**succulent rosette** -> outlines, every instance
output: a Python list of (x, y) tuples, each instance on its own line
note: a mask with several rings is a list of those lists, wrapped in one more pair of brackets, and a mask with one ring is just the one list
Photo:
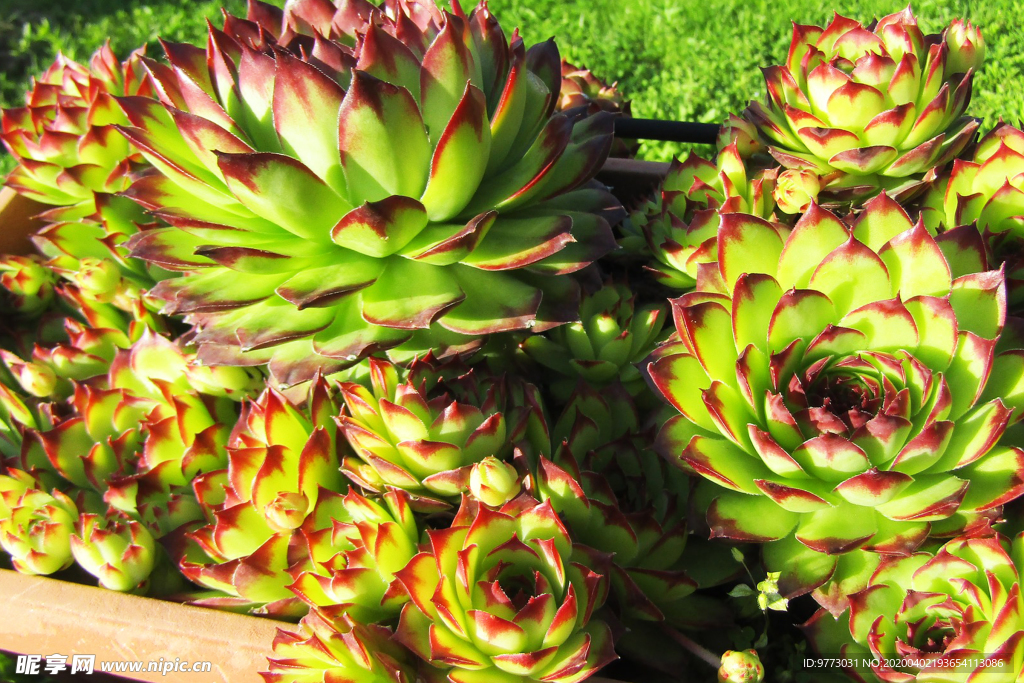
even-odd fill
[(101, 586), (112, 590), (123, 591), (144, 591), (159, 556), (156, 541), (144, 525), (128, 518), (118, 511), (105, 515), (86, 513), (80, 515), (70, 539), (71, 552), (79, 566), (98, 578)]
[(930, 535), (948, 535), (989, 522), (1003, 504), (1024, 493), (1024, 454), (1004, 433), (1021, 415), (1017, 386), (1024, 376), (1020, 351), (995, 352), (1002, 335), (1006, 308), (1003, 272), (985, 270), (984, 253), (973, 229), (948, 231), (935, 239), (884, 194), (872, 200), (850, 229), (830, 213), (813, 205), (791, 232), (752, 216), (723, 213), (718, 233), (718, 266), (704, 279), (709, 288), (672, 301), (679, 339), (659, 349), (649, 370), (655, 386), (680, 414), (665, 422), (657, 442), (662, 455), (722, 487), (706, 514), (713, 536), (764, 542), (768, 569), (783, 571), (783, 593), (808, 591), (832, 577), (839, 554), (861, 549), (887, 553), (911, 553)]
[(759, 129), (773, 156), (786, 168), (812, 171), (821, 176), (822, 194), (831, 201), (846, 202), (884, 190), (899, 198), (908, 197), (922, 188), (921, 182), (935, 169), (952, 160), (969, 143), (979, 123), (963, 114), (970, 98), (973, 72), (982, 64), (983, 50), (968, 50), (957, 26), (948, 28), (940, 35), (924, 35), (909, 8), (867, 26), (837, 14), (827, 27), (796, 24), (786, 64), (764, 68), (768, 94), (764, 102), (753, 101), (744, 113)]
[(21, 573), (40, 575), (48, 575), (66, 568), (74, 562), (69, 544), (78, 514), (78, 508), (69, 497), (55, 489), (51, 493), (38, 489), (38, 481), (25, 471), (8, 468), (6, 474), (0, 475), (0, 547), (11, 556), (14, 568)]
[(132, 236), (154, 227), (152, 221), (138, 205), (125, 197), (96, 193), (92, 202), (95, 212), (80, 219), (62, 220), (51, 212), (44, 215), (54, 221), (32, 235), (32, 241), (40, 253), (47, 257), (47, 265), (74, 287), (76, 298), (86, 302), (78, 306), (71, 302), (72, 309), (98, 304), (111, 306), (132, 315), (138, 305), (145, 308), (153, 328), (163, 331), (162, 321), (155, 315), (160, 303), (147, 297), (146, 292), (157, 281), (170, 276), (170, 272), (129, 257), (126, 242)]
[(1024, 299), (1024, 265), (1020, 257), (1021, 245), (1024, 240), (1024, 132), (1008, 124), (1001, 123), (980, 140), (971, 159), (954, 160), (951, 172), (935, 182), (924, 199), (922, 218), (929, 229), (934, 231), (972, 224), (985, 235), (993, 258), (1006, 263), (1010, 301), (1017, 307)]
[[(332, 512), (343, 518), (330, 493), (343, 490), (343, 478), (338, 470), (337, 431), (332, 417), (337, 411), (323, 378), (314, 383), (306, 413), (297, 409), (271, 388), (265, 391), (257, 401), (248, 404), (227, 445), (227, 469), (210, 471), (193, 479), (193, 487), (210, 523), (188, 534), (206, 556), (189, 555), (179, 563), (186, 578), (226, 595), (200, 600), (200, 604), (260, 611), (267, 614), (302, 615), (307, 609), (288, 588), (299, 572), (310, 568), (309, 547), (304, 548), (302, 527), (311, 517), (319, 528), (331, 528)], [(329, 558), (343, 549), (318, 551)]]
[(54, 299), (55, 274), (42, 261), (39, 257), (33, 255), (25, 256), (4, 255), (0, 259), (0, 312), (22, 318), (34, 318), (48, 310)]
[[(140, 340), (126, 349), (115, 349), (109, 365), (104, 356), (92, 356), (90, 364), (76, 366), (96, 370), (107, 364), (106, 371), (88, 381), (72, 381), (71, 413), (46, 430), (33, 432), (33, 439), (41, 446), (50, 469), (75, 486), (104, 493), (113, 480), (129, 476), (154, 471), (168, 485), (184, 487), (198, 471), (209, 471), (223, 465), (223, 444), (237, 413), (236, 401), (252, 391), (253, 377), (240, 368), (192, 369), (190, 357), (170, 341), (147, 331)], [(210, 391), (209, 395), (199, 395), (190, 379), (192, 372), (203, 381), (195, 384)], [(209, 377), (216, 377), (224, 385), (211, 391)], [(86, 329), (83, 334), (90, 342), (95, 340)], [(131, 510), (122, 499), (119, 508)]]
[(694, 288), (701, 264), (715, 261), (717, 255), (715, 239), (719, 213), (745, 212), (765, 218), (772, 217), (775, 206), (773, 196), (776, 171), (770, 170), (749, 175), (737, 141), (720, 150), (715, 165), (691, 153), (684, 162), (673, 161), (661, 186), (650, 200), (632, 212), (622, 226), (623, 236), (621, 244), (627, 251), (641, 255), (649, 261), (643, 266), (660, 283), (677, 291)]
[(81, 65), (59, 54), (53, 65), (35, 82), (26, 97), (26, 107), (4, 109), (0, 115), (0, 139), (18, 162), (5, 183), (27, 197), (52, 207), (40, 216), (48, 223), (31, 238), (54, 272), (74, 282), (85, 296), (117, 305), (127, 311), (143, 299), (142, 289), (170, 274), (129, 259), (122, 243), (148, 222), (144, 213), (133, 201), (113, 195), (126, 189), (144, 160), (115, 127), (129, 122), (115, 97), (152, 95), (151, 85), (141, 61), (143, 50), (137, 51), (121, 64), (107, 44), (93, 55), (88, 65)]
[(64, 340), (50, 345), (34, 344), (25, 358), (11, 352), (0, 349), (0, 359), (13, 379), (12, 385), (32, 396), (49, 399), (66, 399), (74, 393), (76, 382), (82, 382), (107, 374), (119, 350), (131, 348), (131, 340), (122, 330), (113, 328), (95, 328), (68, 317), (63, 324)]
[(61, 207), (50, 212), (51, 220), (75, 220), (95, 212), (94, 192), (115, 193), (127, 188), (133, 160), (139, 160), (126, 140), (114, 126), (129, 123), (114, 98), (118, 96), (151, 94), (149, 83), (140, 61), (141, 51), (134, 53), (124, 63), (120, 62), (107, 44), (92, 56), (88, 65), (79, 64), (61, 54), (26, 94), (26, 107), (4, 109), (0, 118), (0, 140), (19, 163), (6, 179), (6, 185), (41, 203)]
[(458, 347), (488, 333), (555, 326), (574, 317), (578, 287), (569, 275), (615, 247), (608, 222), (620, 208), (604, 190), (584, 186), (601, 166), (611, 143), (611, 115), (581, 110), (553, 113), (560, 86), (558, 51), (550, 41), (527, 50), (517, 34), (508, 40), (484, 4), (467, 16), (460, 11), (412, 17), (406, 13), (428, 6), (402, 3), (385, 11), (366, 5), (373, 16), (354, 48), (320, 39), (308, 59), (275, 45), (257, 51), (246, 39), (211, 29), (208, 51), (184, 45), (165, 45), (171, 68), (149, 62), (161, 100), (134, 97), (119, 100), (132, 124), (121, 129), (159, 171), (135, 182), (128, 194), (173, 227), (148, 230), (131, 239), (131, 255), (185, 274), (159, 284), (151, 293), (196, 326), (200, 359), (211, 364), (268, 364), (278, 384), (292, 385), (352, 364), (369, 353), (406, 344), (406, 348)]
[(697, 588), (697, 584), (678, 566), (688, 540), (685, 522), (673, 519), (664, 527), (652, 512), (625, 514), (600, 477), (591, 472), (582, 473), (563, 457), (564, 468), (545, 458), (541, 459), (537, 475), (537, 491), (564, 520), (576, 539), (599, 552), (611, 555), (610, 570), (611, 587), (624, 617), (649, 621), (666, 621), (675, 626), (691, 626), (703, 620), (705, 624), (714, 620), (715, 616), (702, 609), (708, 606), (698, 601), (685, 601)]
[(398, 575), (412, 600), (403, 610), (395, 638), (420, 657), (447, 671), (448, 680), (457, 683), (526, 683), (532, 681), (581, 681), (615, 658), (608, 626), (590, 615), (602, 603), (607, 589), (605, 578), (572, 560), (573, 542), (550, 504), (539, 504), (528, 496), (522, 496), (498, 510), (465, 502), (450, 529), (428, 531), (430, 551), (420, 552)]
[(644, 359), (662, 339), (661, 331), (666, 317), (666, 308), (661, 304), (638, 305), (636, 297), (626, 285), (611, 283), (591, 294), (584, 295), (580, 308), (580, 321), (561, 326), (542, 334), (531, 335), (520, 343), (520, 348), (537, 363), (563, 377), (548, 383), (555, 395), (567, 398), (580, 379), (598, 388), (619, 380), (633, 395), (645, 389), (644, 380), (634, 365)]
[(411, 683), (417, 680), (415, 667), (411, 665), (410, 653), (392, 640), (392, 632), (382, 626), (363, 624), (349, 620), (339, 628), (338, 622), (329, 622), (314, 612), (302, 620), (298, 633), (279, 630), (273, 642), (274, 656), (269, 658), (269, 671), (260, 673), (266, 683)]
[(557, 108), (561, 110), (567, 110), (582, 106), (595, 108), (612, 113), (623, 113), (628, 116), (630, 112), (630, 104), (616, 87), (616, 83), (608, 84), (587, 69), (578, 67), (563, 58), (561, 64), (561, 86)]
[(756, 126), (746, 119), (735, 114), (730, 114), (720, 128), (716, 140), (716, 147), (720, 151), (736, 142), (737, 150), (744, 159), (748, 159), (758, 153), (765, 151), (766, 147), (762, 143)]
[[(803, 627), (816, 651), (834, 653), (861, 664), (848, 670), (857, 681), (1016, 681), (1021, 679), (1024, 648), (1024, 623), (1019, 582), (1024, 560), (1024, 537), (989, 536), (956, 538), (934, 553), (919, 552), (905, 557), (886, 557), (870, 577), (867, 587), (850, 596), (850, 609), (837, 619), (823, 609)], [(878, 663), (867, 667), (872, 659)]]
[[(668, 510), (686, 508), (691, 477), (669, 464), (650, 448), (656, 430), (645, 421), (642, 426), (640, 413), (632, 397), (621, 384), (616, 383), (598, 389), (580, 381), (551, 430), (551, 449), (543, 452), (555, 463), (573, 472), (579, 470), (599, 474), (601, 496), (608, 488), (624, 508), (632, 511), (653, 510), (663, 516), (670, 514)], [(586, 488), (592, 483), (585, 477), (578, 482)], [(529, 461), (539, 463), (536, 456)]]
[[(397, 618), (408, 597), (396, 574), (407, 565), (418, 552), (419, 528), (407, 493), (400, 490), (389, 490), (380, 501), (364, 497), (350, 490), (341, 502), (342, 514), (323, 528), (309, 528), (308, 523), (302, 528), (314, 567), (300, 574), (290, 588), (297, 595), (325, 617), (337, 622), (343, 614), (361, 623), (380, 623)], [(321, 551), (340, 549), (336, 554)]]
[[(585, 106), (591, 112), (603, 111), (627, 117), (631, 116), (631, 105), (615, 82), (609, 84), (586, 68), (578, 67), (563, 58), (561, 64), (561, 87), (556, 110), (563, 111)], [(640, 144), (634, 141), (629, 141), (616, 137), (613, 141), (610, 153), (611, 157), (628, 158), (635, 156)]]
[(439, 382), (440, 376), (433, 373), (429, 359), (419, 362), (405, 381), (400, 381), (399, 369), (391, 363), (371, 358), (371, 388), (355, 383), (344, 383), (340, 386), (346, 410), (337, 422), (355, 455), (345, 457), (342, 467), (347, 476), (367, 490), (381, 492), (391, 487), (410, 491), (428, 505), (428, 499), (456, 501), (469, 485), (473, 466), (490, 456), (510, 457), (516, 428), (505, 416), (506, 405), (513, 403), (506, 394), (506, 384), (501, 381), (484, 381), (473, 373), (456, 381)]

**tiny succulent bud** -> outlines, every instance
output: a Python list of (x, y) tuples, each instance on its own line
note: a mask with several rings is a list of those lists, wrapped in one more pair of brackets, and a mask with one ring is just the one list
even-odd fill
[(53, 370), (46, 365), (35, 362), (12, 364), (11, 368), (23, 389), (32, 396), (43, 398), (50, 397), (57, 388), (57, 377)]
[(282, 491), (276, 497), (266, 508), (267, 520), (270, 526), (277, 531), (290, 531), (298, 528), (305, 519), (310, 509), (309, 501), (305, 494), (292, 492)]
[(718, 672), (718, 683), (761, 683), (764, 679), (764, 669), (757, 654), (756, 650), (751, 649), (744, 651), (727, 651), (723, 654), (720, 668)]
[(73, 556), (81, 567), (98, 578), (100, 585), (111, 590), (124, 591), (134, 590), (146, 582), (154, 568), (156, 543), (152, 535), (143, 524), (127, 518), (117, 511), (106, 517), (84, 512), (79, 518), (74, 534), (70, 538), (70, 545)]
[(719, 151), (734, 143), (740, 156), (745, 159), (764, 149), (764, 145), (760, 142), (756, 126), (749, 121), (731, 113), (727, 120), (721, 125), (717, 136), (716, 145)]
[(489, 456), (472, 468), (469, 485), (472, 495), (481, 502), (491, 507), (499, 507), (516, 496), (522, 488), (515, 468), (510, 465), (499, 460), (493, 456)]
[(986, 47), (980, 29), (969, 22), (961, 20), (954, 20), (946, 32), (946, 44), (949, 50), (946, 65), (946, 70), (948, 74), (965, 73), (971, 69), (977, 70), (984, 61)]
[(0, 259), (0, 311), (8, 311), (27, 316), (35, 316), (45, 311), (53, 299), (53, 286), (56, 276), (51, 270), (41, 263), (39, 257), (29, 256), (5, 256)]
[(109, 259), (83, 258), (80, 262), (79, 270), (75, 274), (76, 282), (86, 296), (101, 302), (108, 302), (113, 299), (121, 282), (121, 276), (117, 265)]
[(817, 174), (811, 171), (794, 169), (782, 172), (778, 177), (773, 195), (780, 210), (786, 213), (793, 214), (802, 213), (807, 210), (811, 202), (816, 200), (820, 189), (820, 180)]

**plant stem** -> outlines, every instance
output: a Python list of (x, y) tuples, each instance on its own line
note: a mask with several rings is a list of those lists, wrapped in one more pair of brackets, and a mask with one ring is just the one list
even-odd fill
[(664, 626), (663, 631), (670, 637), (682, 646), (715, 669), (720, 669), (722, 659), (684, 634), (668, 626)]

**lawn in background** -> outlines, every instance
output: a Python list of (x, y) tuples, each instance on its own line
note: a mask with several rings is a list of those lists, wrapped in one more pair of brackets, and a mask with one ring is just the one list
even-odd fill
[[(741, 111), (750, 98), (760, 96), (763, 87), (759, 67), (784, 61), (791, 35), (791, 20), (807, 23), (825, 23), (835, 11), (866, 21), (902, 8), (896, 3), (877, 0), (791, 0), (785, 4), (764, 0), (491, 0), (490, 6), (508, 32), (517, 25), (530, 44), (556, 35), (563, 56), (618, 84), (632, 100), (635, 116), (720, 123), (729, 113)], [(53, 0), (0, 0), (16, 7), (0, 11), (0, 105), (19, 105), (29, 77), (47, 66), (58, 49), (81, 61), (108, 37), (120, 57), (142, 42), (151, 44), (151, 54), (159, 54), (156, 36), (176, 41), (202, 41), (207, 17), (218, 25), (221, 5), (237, 13), (244, 12), (245, 0), (80, 0), (74, 4)], [(951, 19), (964, 16), (982, 27), (988, 49), (985, 67), (975, 81), (973, 101), (968, 113), (984, 118), (983, 131), (1002, 117), (1016, 124), (1024, 110), (1024, 4), (1013, 0), (990, 0), (953, 3), (929, 0), (915, 4), (914, 9), (925, 32), (937, 32)], [(646, 158), (665, 159), (684, 150), (676, 144), (648, 143), (642, 150)]]

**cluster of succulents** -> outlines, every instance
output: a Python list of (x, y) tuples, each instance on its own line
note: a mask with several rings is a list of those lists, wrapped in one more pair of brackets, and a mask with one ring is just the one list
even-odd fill
[[(609, 155), (632, 156), (638, 146), (613, 136), (614, 119), (631, 114), (624, 92), (562, 58), (554, 40), (530, 46), (501, 27), (485, 1), (470, 11), (429, 0), (250, 2), (246, 17), (227, 15), (202, 46), (164, 42), (161, 56), (139, 50), (122, 63), (104, 46), (86, 66), (61, 57), (31, 87), (24, 107), (3, 111), (1, 140), (18, 161), (6, 184), (40, 206), (32, 253), (0, 256), (0, 556), (14, 570), (299, 623), (268, 644), (268, 683), (576, 683), (596, 675), (647, 681), (757, 682), (1021, 680), (1024, 643), (1020, 575), (1024, 568), (1024, 430), (1024, 131), (1005, 122), (981, 136), (967, 104), (986, 49), (979, 29), (960, 21), (927, 36), (908, 8), (867, 25), (838, 15), (825, 27), (796, 24), (786, 63), (765, 69), (766, 96), (723, 123), (714, 157), (676, 160), (649, 196), (618, 196), (595, 178)], [(804, 672), (799, 662), (813, 654), (851, 665)]]

